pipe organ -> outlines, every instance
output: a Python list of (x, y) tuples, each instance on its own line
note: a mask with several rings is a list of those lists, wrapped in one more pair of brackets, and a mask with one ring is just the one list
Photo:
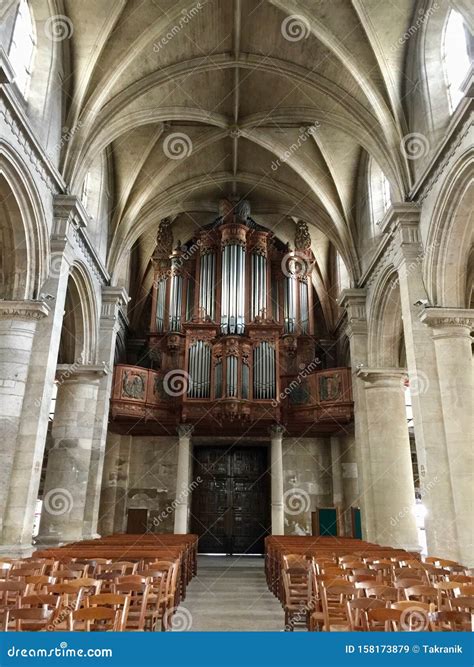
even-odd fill
[[(225, 199), (220, 205), (220, 216), (183, 245), (179, 242), (175, 248), (169, 218), (162, 221), (152, 259), (154, 276), (145, 370), (133, 371), (131, 366), (117, 366), (112, 404), (112, 418), (120, 420), (144, 410), (144, 422), (155, 428), (162, 424), (190, 421), (200, 424), (205, 432), (219, 432), (219, 425), (226, 424), (232, 430), (257, 431), (276, 421), (286, 423), (295, 415), (300, 429), (321, 429), (326, 416), (326, 428), (334, 429), (335, 417), (347, 422), (351, 418), (350, 369), (334, 369), (336, 377), (330, 394), (319, 391), (319, 376), (323, 370), (316, 358), (317, 339), (315, 335), (314, 296), (311, 275), (314, 263), (307, 226), (301, 222), (295, 238), (295, 250), (291, 249), (253, 219), (246, 202), (232, 203)], [(179, 375), (183, 386), (178, 392), (170, 386)], [(135, 393), (144, 386), (140, 396), (132, 395), (128, 387), (133, 385)], [(141, 379), (134, 384), (131, 378), (135, 371)]]

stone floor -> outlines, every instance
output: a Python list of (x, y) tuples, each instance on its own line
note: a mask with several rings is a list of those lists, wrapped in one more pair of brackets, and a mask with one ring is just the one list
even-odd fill
[(284, 615), (281, 605), (267, 588), (264, 571), (264, 559), (256, 557), (228, 557), (198, 556), (198, 574), (189, 585), (186, 598), (177, 611), (173, 623), (174, 630), (209, 631), (282, 631), (284, 627)]

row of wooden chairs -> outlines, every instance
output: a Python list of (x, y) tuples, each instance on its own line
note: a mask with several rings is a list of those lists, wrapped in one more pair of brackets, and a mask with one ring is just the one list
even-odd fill
[(0, 629), (8, 631), (37, 630), (112, 630), (116, 631), (169, 630), (177, 607), (185, 593), (187, 583), (196, 572), (197, 538), (192, 535), (115, 536), (37, 552), (32, 557), (19, 560), (5, 558), (0, 564)]
[[(313, 542), (308, 549), (307, 538), (288, 538), (279, 536), (270, 538), (273, 549), (272, 559), (279, 552), (280, 562), (278, 569), (273, 566), (273, 572), (279, 572), (279, 581), (275, 582), (267, 573), (269, 587), (280, 599), (285, 611), (285, 629), (291, 630), (299, 623), (311, 630), (345, 629), (349, 630), (384, 629), (375, 619), (384, 614), (377, 612), (372, 620), (370, 613), (375, 602), (375, 608), (389, 609), (388, 620), (383, 624), (386, 629), (412, 629), (413, 621), (421, 614), (425, 629), (433, 629), (436, 624), (444, 629), (467, 629), (470, 623), (470, 616), (474, 609), (474, 579), (471, 572), (458, 563), (434, 558), (424, 562), (409, 553), (397, 550), (380, 555), (386, 549), (368, 544), (364, 551), (358, 546), (357, 552), (347, 553), (348, 544), (344, 543), (345, 553), (341, 553), (340, 539), (334, 541), (332, 551), (326, 539), (323, 550), (317, 552)], [(405, 612), (397, 624), (395, 617), (398, 611)], [(289, 549), (296, 546), (295, 553), (288, 553)]]

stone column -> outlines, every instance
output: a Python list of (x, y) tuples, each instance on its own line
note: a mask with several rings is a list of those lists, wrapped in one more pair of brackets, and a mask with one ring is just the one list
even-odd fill
[(44, 491), (43, 505), (38, 543), (43, 544), (56, 544), (79, 540), (82, 538), (94, 428), (95, 412), (100, 380), (105, 371), (104, 366), (77, 366), (63, 369), (59, 366), (58, 371), (62, 372), (62, 378), (58, 390), (52, 430), (53, 445), (49, 451)]
[(339, 439), (336, 435), (330, 438), (331, 456), (332, 489), (333, 493), (333, 502), (334, 506), (343, 509), (344, 499), (342, 473), (342, 469), (341, 448)]
[(442, 411), (447, 449), (448, 467), (445, 471), (445, 476), (450, 476), (452, 485), (460, 562), (471, 568), (474, 564), (474, 463), (472, 410), (473, 406), (473, 372), (471, 342), (471, 332), (474, 326), (474, 310), (447, 308), (425, 308), (420, 320), (430, 327), (434, 343), (440, 391), (442, 398)]
[(98, 358), (110, 371), (101, 378), (98, 391), (93, 438), (85, 512), (84, 516), (83, 539), (93, 539), (99, 536), (97, 531), (98, 527), (100, 500), (104, 462), (105, 446), (107, 434), (109, 409), (113, 378), (113, 371), (116, 339), (120, 326), (120, 308), (128, 302), (128, 297), (124, 289), (117, 287), (103, 287), (102, 292), (102, 302), (98, 346)]
[(283, 469), (283, 461), (282, 442), (284, 427), (276, 424), (270, 429), (271, 437), (270, 466), (271, 478), (271, 531), (273, 535), (284, 535), (284, 514)]
[(374, 526), (375, 530), (372, 540), (379, 544), (414, 550), (419, 550), (414, 510), (415, 506), (415, 494), (403, 388), (403, 383), (406, 373), (401, 369), (359, 369), (358, 374), (365, 384), (367, 411), (367, 435), (370, 445), (372, 476), (371, 482), (373, 499)]
[(58, 353), (70, 265), (73, 261), (72, 248), (73, 228), (80, 224), (76, 218), (74, 206), (64, 203), (64, 198), (58, 197), (55, 206), (54, 232), (50, 244), (51, 254), (49, 276), (40, 289), (46, 296), (51, 313), (47, 318), (40, 319), (37, 323), (29, 366), (28, 381), (26, 386), (4, 517), (4, 525), (1, 539), (0, 552), (19, 556), (31, 553), (34, 516), (41, 474)]
[(130, 459), (132, 436), (108, 433), (107, 438), (104, 460), (102, 484), (98, 529), (101, 535), (108, 535), (116, 533), (122, 533), (126, 532), (127, 510), (127, 496), (129, 480)]
[(366, 308), (366, 289), (347, 289), (342, 291), (339, 303), (347, 312), (347, 323), (346, 332), (349, 339), (350, 347), (353, 387), (355, 443), (359, 494), (358, 503), (361, 509), (361, 519), (363, 538), (369, 541), (375, 540), (374, 507), (372, 480), (370, 443), (367, 431), (367, 410), (364, 383), (357, 375), (358, 369), (367, 366), (368, 360), (368, 354)]
[(189, 503), (191, 476), (192, 472), (191, 459), (191, 437), (194, 426), (187, 424), (180, 424), (177, 429), (179, 438), (178, 449), (177, 481), (176, 490), (176, 503), (174, 519), (174, 534), (184, 534), (188, 533), (189, 517)]
[(420, 476), (420, 491), (423, 503), (427, 510), (425, 521), (428, 554), (458, 560), (459, 556), (452, 481), (450, 475), (446, 473), (449, 468), (446, 440), (443, 424), (443, 396), (440, 390), (434, 345), (429, 330), (419, 319), (420, 307), (419, 302), (428, 300), (422, 273), (423, 264), (430, 249), (424, 249), (421, 242), (419, 230), (420, 209), (416, 204), (398, 203), (392, 206), (384, 221), (383, 231), (392, 234), (393, 256), (398, 273), (408, 374), (412, 403), (416, 449)]
[(20, 426), (21, 416), (34, 338), (38, 321), (47, 316), (50, 309), (41, 301), (0, 301), (0, 397), (1, 405), (0, 428), (0, 459), (2, 463), (0, 467), (0, 534), (3, 528), (3, 515), (9, 491), (9, 486), (15, 453), (15, 446)]

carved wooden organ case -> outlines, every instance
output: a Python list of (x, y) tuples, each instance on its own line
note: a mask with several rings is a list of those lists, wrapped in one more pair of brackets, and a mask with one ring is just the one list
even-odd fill
[(154, 277), (148, 347), (149, 369), (120, 365), (116, 367), (111, 413), (114, 420), (122, 421), (137, 418), (143, 431), (160, 433), (173, 423), (192, 422), (198, 433), (206, 434), (227, 432), (265, 433), (269, 425), (276, 422), (285, 423), (289, 431), (333, 432), (337, 423), (347, 423), (352, 417), (350, 370), (345, 368), (322, 370), (315, 356), (313, 293), (311, 278), (314, 262), (308, 230), (304, 223), (297, 228), (295, 250), (291, 250), (253, 220), (246, 201), (233, 206), (224, 199), (219, 218), (187, 243), (171, 250), (173, 242), (169, 220), (162, 221), (153, 258)]

